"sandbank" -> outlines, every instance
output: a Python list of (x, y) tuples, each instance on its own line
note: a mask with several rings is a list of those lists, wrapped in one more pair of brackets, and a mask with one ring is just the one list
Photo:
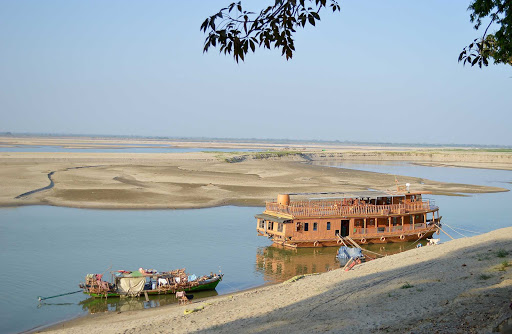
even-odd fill
[[(0, 152), (0, 202), (0, 206), (47, 205), (86, 208), (125, 209), (170, 209), (197, 208), (227, 205), (258, 206), (264, 205), (265, 201), (274, 199), (278, 193), (299, 192), (355, 192), (369, 189), (386, 190), (395, 188), (395, 175), (309, 165), (310, 161), (330, 161), (334, 159), (350, 159), (355, 156), (383, 160), (383, 152), (346, 153), (318, 152), (301, 153), (283, 151), (274, 153), (228, 153), (218, 152), (170, 153), (132, 153)], [(438, 182), (417, 177), (397, 176), (400, 183), (410, 183), (413, 190), (428, 190), (435, 194), (458, 195), (465, 193), (494, 192), (507, 191), (503, 188)], [(393, 156), (420, 162), (421, 153), (404, 152)], [(51, 171), (54, 188), (26, 195), (22, 194), (50, 185), (48, 175)]]

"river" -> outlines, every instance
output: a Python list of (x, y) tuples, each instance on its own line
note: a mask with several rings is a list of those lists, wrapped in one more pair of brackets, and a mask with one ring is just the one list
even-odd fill
[[(230, 293), (270, 283), (280, 282), (297, 274), (326, 271), (340, 266), (335, 259), (336, 248), (287, 250), (271, 247), (268, 239), (256, 235), (254, 214), (262, 212), (262, 207), (224, 207), (190, 210), (95, 210), (42, 206), (25, 207), (0, 209), (0, 263), (5, 279), (0, 288), (0, 333), (15, 333), (90, 313), (131, 310), (158, 306), (176, 302), (173, 296), (154, 296), (147, 302), (140, 300), (92, 300), (80, 293), (47, 300), (40, 304), (37, 300), (38, 295), (44, 297), (77, 290), (77, 286), (87, 273), (101, 273), (105, 271), (122, 269), (133, 270), (141, 267), (166, 270), (186, 267), (188, 272), (200, 275), (221, 270), (226, 276), (214, 292), (194, 294), (194, 298)], [(445, 226), (466, 229), (457, 231), (465, 235), (480, 233), (511, 225), (512, 221), (506, 211), (512, 198), (512, 192), (461, 196), (431, 196), (439, 207)], [(401, 175), (420, 176), (431, 180), (497, 186), (511, 189), (512, 172), (508, 171), (459, 168), (429, 167), (401, 163), (367, 164), (354, 163), (325, 162), (321, 164), (336, 167), (358, 169)], [(374, 251), (393, 252), (406, 249), (408, 245), (374, 245)], [(462, 237), (455, 232), (445, 228), (454, 237)], [(441, 233), (441, 239), (446, 242), (450, 238)]]

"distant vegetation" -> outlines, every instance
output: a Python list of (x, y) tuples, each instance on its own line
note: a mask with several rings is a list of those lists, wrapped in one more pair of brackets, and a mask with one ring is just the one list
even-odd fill
[(253, 153), (253, 157), (256, 159), (265, 159), (275, 157), (280, 157), (298, 155), (302, 155), (302, 153), (297, 151), (274, 151), (270, 152), (259, 152)]
[[(296, 156), (294, 155), (302, 156), (303, 153), (296, 151), (268, 151), (264, 152), (244, 152), (243, 154), (239, 152), (226, 152), (216, 156), (220, 159), (228, 163), (234, 163), (243, 161), (249, 158), (256, 159), (260, 159), (279, 158), (289, 156)], [(225, 153), (232, 156), (225, 157)], [(239, 155), (233, 155), (237, 153)]]

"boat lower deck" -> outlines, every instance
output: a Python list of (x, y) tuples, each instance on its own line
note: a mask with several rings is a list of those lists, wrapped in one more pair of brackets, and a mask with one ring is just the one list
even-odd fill
[[(139, 293), (135, 295), (129, 297), (138, 297), (145, 294), (150, 295), (154, 295), (173, 294), (179, 291), (192, 292), (212, 290), (216, 290), (215, 289), (222, 279), (222, 275), (219, 275), (214, 278), (207, 281), (201, 282), (197, 285), (181, 288), (176, 289), (171, 287), (161, 287), (156, 289), (150, 290), (143, 290)], [(128, 295), (123, 294), (113, 291), (98, 293), (86, 290), (85, 289), (83, 293), (95, 298), (125, 297)]]
[[(404, 233), (389, 233), (367, 234), (356, 234), (349, 237), (359, 245), (375, 244), (398, 243), (414, 242), (431, 238), (435, 233), (439, 233), (437, 228), (430, 228), (432, 229), (411, 231)], [(314, 247), (338, 247), (343, 244), (343, 237), (338, 237), (336, 238), (314, 240), (300, 240), (288, 241), (277, 239), (273, 239), (274, 243), (280, 245), (291, 248)]]

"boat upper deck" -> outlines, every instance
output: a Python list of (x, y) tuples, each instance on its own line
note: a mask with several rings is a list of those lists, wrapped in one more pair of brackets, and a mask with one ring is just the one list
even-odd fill
[(332, 216), (353, 217), (373, 215), (380, 215), (384, 216), (396, 214), (397, 215), (413, 212), (422, 212), (435, 211), (439, 208), (428, 201), (397, 204), (379, 205), (374, 205), (368, 204), (360, 205), (344, 206), (340, 204), (317, 206), (311, 205), (311, 202), (293, 202), (288, 205), (279, 204), (276, 202), (266, 202), (266, 212), (270, 212), (289, 215), (293, 218), (318, 217), (328, 217)]
[(266, 201), (266, 213), (290, 216), (290, 218), (327, 217), (355, 217), (378, 216), (403, 215), (408, 213), (429, 212), (439, 210), (432, 200), (422, 200), (420, 192), (401, 194), (379, 193), (375, 193), (370, 197), (367, 192), (361, 196), (342, 197), (334, 199), (330, 198), (320, 198), (291, 201), (289, 199), (289, 195), (280, 195), (277, 201)]

